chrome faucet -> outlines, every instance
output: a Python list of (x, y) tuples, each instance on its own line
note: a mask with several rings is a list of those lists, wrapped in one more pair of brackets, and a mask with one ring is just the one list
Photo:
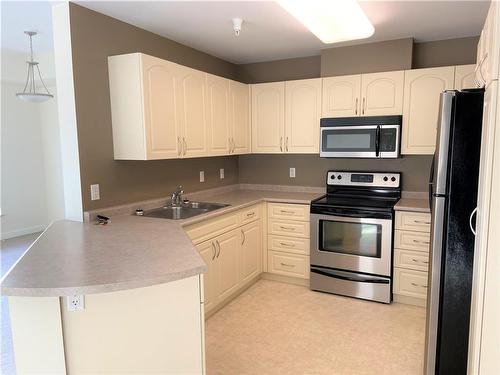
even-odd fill
[(184, 191), (182, 190), (182, 186), (178, 186), (178, 188), (172, 193), (171, 198), (171, 205), (174, 207), (178, 207), (182, 206), (183, 201), (183, 197)]

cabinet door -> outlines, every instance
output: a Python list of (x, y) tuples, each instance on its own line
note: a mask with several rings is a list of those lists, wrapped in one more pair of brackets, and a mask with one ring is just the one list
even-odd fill
[(252, 153), (279, 153), (283, 152), (284, 132), (284, 94), (285, 82), (275, 82), (271, 83), (256, 84), (251, 86), (252, 95)]
[(321, 96), (322, 80), (320, 79), (314, 79), (287, 81), (285, 88), (285, 135), (284, 146), (285, 152), (294, 153), (319, 153), (319, 132), (321, 112)]
[(230, 144), (229, 140), (230, 134), (230, 111), (229, 106), (230, 102), (229, 89), (229, 80), (218, 76), (207, 74), (207, 113), (208, 135), (208, 142), (209, 154), (212, 156), (229, 154)]
[(182, 132), (182, 157), (199, 157), (208, 155), (208, 145), (205, 97), (205, 73), (190, 68), (179, 66), (178, 72), (177, 94), (176, 92), (177, 106), (179, 113), (179, 120)]
[(403, 98), (404, 76), (404, 71), (395, 71), (391, 72), (385, 72), (370, 74), (362, 74), (361, 99), (361, 116), (390, 115), (401, 115), (403, 110)]
[(241, 272), (241, 279), (243, 283), (250, 280), (261, 273), (262, 265), (261, 259), (262, 249), (262, 240), (261, 219), (243, 226), (240, 230), (241, 234), (240, 266)]
[(216, 268), (217, 264), (215, 261), (217, 251), (214, 241), (210, 240), (197, 245), (197, 248), (201, 257), (202, 257), (208, 268), (208, 271), (204, 275), (204, 299), (205, 311), (209, 310), (216, 304), (217, 290), (217, 280), (218, 272)]
[(219, 236), (215, 238), (216, 243), (218, 248), (218, 252), (216, 260), (218, 264), (217, 268), (218, 272), (218, 283), (217, 300), (222, 300), (234, 292), (234, 291), (238, 286), (240, 278), (239, 263), (240, 242), (241, 240), (240, 231), (237, 229)]
[(232, 154), (245, 154), (250, 152), (250, 114), (249, 110), (250, 100), (249, 94), (250, 90), (249, 85), (233, 81), (230, 81), (230, 104), (231, 112), (232, 132), (231, 136), (232, 146)]
[(461, 65), (455, 67), (455, 71), (454, 88), (457, 90), (468, 89), (473, 88), (477, 88), (478, 86), (475, 79), (475, 67), (474, 63), (469, 65)]
[(147, 148), (147, 159), (161, 159), (176, 158), (180, 156), (179, 141), (179, 127), (176, 120), (176, 105), (175, 96), (176, 70), (178, 65), (170, 62), (145, 55), (141, 55), (142, 60), (143, 90), (143, 101), (145, 128)]
[(361, 82), (361, 75), (352, 75), (348, 76), (344, 76), (323, 78), (322, 113), (322, 117), (342, 117), (355, 116), (359, 115)]
[(439, 67), (441, 68), (418, 69), (405, 71), (404, 104), (402, 132), (402, 154), (433, 154), (435, 149), (440, 99), (440, 93), (445, 90), (449, 89), (453, 89), (454, 81), (454, 67)]

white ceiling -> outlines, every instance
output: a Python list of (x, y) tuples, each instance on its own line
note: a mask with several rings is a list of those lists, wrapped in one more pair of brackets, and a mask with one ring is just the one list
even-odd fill
[[(408, 37), (412, 37), (417, 41), (428, 41), (479, 35), (490, 2), (481, 0), (469, 1), (359, 1), (362, 7), (375, 27), (375, 34), (369, 39), (332, 45), (324, 45), (300, 23), (272, 1), (109, 1), (76, 1), (81, 5), (235, 63), (246, 63), (304, 56), (317, 55), (324, 48)], [(36, 50), (45, 51), (52, 48), (51, 24), (51, 2), (47, 1), (1, 1), (2, 47), (17, 50), (27, 50), (27, 40), (22, 31), (32, 29), (41, 33), (33, 43)], [(234, 16), (245, 19), (240, 37), (234, 37), (231, 20)]]
[(52, 22), (51, 6), (56, 2), (44, 1), (9, 1), (1, 0), (0, 4), (1, 20), (1, 48), (9, 50), (26, 52), (29, 51), (28, 37), (24, 33), (24, 31), (37, 31), (39, 34), (33, 38), (33, 46), (35, 53), (53, 51)]
[[(300, 23), (273, 1), (102, 1), (78, 1), (79, 4), (211, 54), (235, 63), (246, 63), (320, 54), (321, 49), (339, 45), (326, 45), (321, 42)], [(408, 37), (412, 37), (417, 41), (426, 41), (479, 35), (486, 15), (489, 1), (359, 1), (375, 28), (375, 33), (371, 38), (341, 45), (355, 44)], [(238, 38), (234, 36), (231, 21), (235, 16), (244, 20), (241, 34)]]

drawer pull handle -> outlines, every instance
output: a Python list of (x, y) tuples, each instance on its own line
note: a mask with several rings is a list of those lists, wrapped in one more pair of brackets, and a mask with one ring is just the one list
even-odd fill
[(251, 212), (246, 214), (247, 217), (251, 217), (255, 215), (255, 212)]
[(417, 240), (413, 239), (414, 244), (415, 243), (429, 245), (430, 243), (429, 241), (425, 241)]
[(289, 247), (295, 247), (295, 244), (286, 243), (282, 242), (280, 242), (281, 247), (282, 246)]
[(294, 211), (284, 210), (280, 210), (281, 213), (290, 214), (294, 214)]
[(429, 225), (432, 223), (428, 221), (414, 220), (414, 223), (418, 224), (422, 224)]
[(287, 227), (281, 226), (279, 227), (283, 230), (293, 231), (296, 229), (292, 227)]
[(296, 266), (292, 265), (281, 262), (280, 264), (283, 266), (289, 267), (293, 267), (292, 268)]
[(415, 286), (416, 287), (427, 288), (427, 285), (422, 285), (412, 282), (411, 281), (411, 285)]
[(416, 263), (428, 264), (428, 261), (421, 261), (417, 259), (412, 258), (412, 261)]

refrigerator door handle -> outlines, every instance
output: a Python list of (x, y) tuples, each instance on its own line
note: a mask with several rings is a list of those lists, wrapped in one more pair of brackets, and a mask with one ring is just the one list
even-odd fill
[(476, 230), (473, 226), (472, 221), (474, 216), (477, 212), (477, 208), (478, 210), (477, 206), (472, 212), (469, 218), (469, 224), (471, 232), (476, 236)]
[(433, 154), (432, 162), (431, 163), (429, 181), (428, 185), (429, 193), (429, 206), (432, 212), (432, 206), (433, 190), (433, 186), (434, 168), (435, 158), (435, 154)]

